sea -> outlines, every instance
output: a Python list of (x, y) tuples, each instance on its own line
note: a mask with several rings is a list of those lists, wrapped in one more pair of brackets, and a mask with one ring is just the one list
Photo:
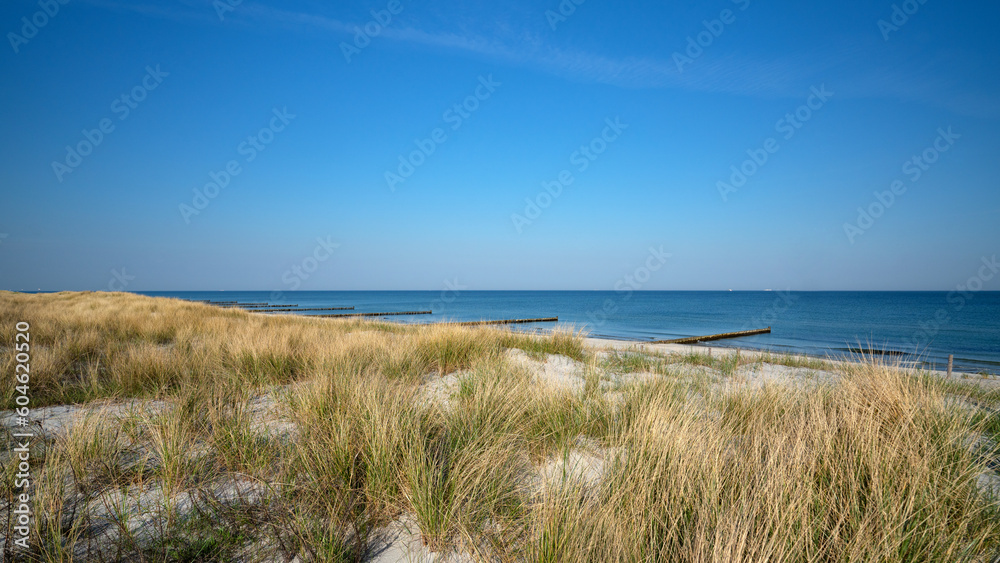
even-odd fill
[(953, 355), (955, 370), (974, 373), (1000, 374), (1000, 292), (849, 292), (715, 291), (472, 291), (456, 288), (443, 291), (221, 291), (139, 292), (145, 295), (193, 300), (261, 302), (300, 308), (350, 307), (354, 310), (273, 314), (318, 314), (432, 311), (421, 315), (387, 316), (382, 320), (403, 323), (433, 323), (558, 317), (558, 321), (508, 325), (509, 329), (542, 333), (558, 329), (582, 331), (591, 337), (642, 342), (717, 334), (770, 327), (771, 333), (706, 343), (702, 346), (764, 350), (837, 359), (871, 351), (902, 362), (916, 362), (930, 369), (945, 369), (949, 355)]

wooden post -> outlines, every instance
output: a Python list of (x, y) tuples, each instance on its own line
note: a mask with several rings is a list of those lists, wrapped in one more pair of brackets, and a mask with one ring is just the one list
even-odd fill
[(710, 341), (748, 336), (771, 333), (770, 327), (767, 328), (711, 335), (688, 337), (676, 339), (651, 341), (652, 344), (666, 343), (673, 344), (695, 344)]
[(429, 310), (425, 311), (417, 311), (395, 312), (367, 313), (334, 314), (311, 315), (312, 317), (323, 318), (360, 317), (378, 317), (396, 315), (419, 315), (432, 314), (432, 311)]
[(510, 324), (540, 323), (543, 322), (558, 322), (558, 317), (549, 317), (547, 318), (519, 319), (498, 320), (463, 322), (454, 322), (432, 323), (435, 324), (441, 324), (461, 326), (493, 325)]
[(947, 375), (949, 378), (952, 376), (953, 366), (953, 356), (951, 353), (948, 358)]

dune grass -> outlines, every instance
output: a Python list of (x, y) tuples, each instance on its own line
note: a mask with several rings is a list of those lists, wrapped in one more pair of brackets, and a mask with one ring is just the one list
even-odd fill
[[(443, 373), (465, 368), (477, 358), (508, 348), (521, 348), (532, 354), (557, 353), (580, 359), (584, 352), (579, 338), (566, 333), (544, 338), (504, 331), (447, 327), (421, 328), (358, 319), (348, 320), (266, 315), (169, 299), (156, 299), (130, 294), (94, 293), (65, 293), (34, 295), (0, 292), (0, 342), (12, 342), (17, 321), (30, 321), (32, 328), (31, 390), (33, 406), (85, 402), (100, 398), (147, 397), (168, 396), (180, 389), (194, 389), (236, 380), (240, 386), (264, 387), (311, 379), (324, 372), (357, 369), (361, 373), (379, 373), (389, 378), (416, 381), (432, 370)], [(0, 382), (4, 409), (13, 408), (13, 378), (6, 378)], [(6, 346), (0, 352), (0, 366), (12, 374), (15, 354)]]
[[(357, 320), (272, 317), (178, 301), (121, 294), (0, 295), (0, 365), (12, 366), (12, 329), (18, 320), (32, 322), (32, 407), (75, 402), (91, 404), (69, 429), (34, 444), (35, 508), (30, 559), (174, 561), (288, 559), (359, 562), (369, 556), (383, 534), (400, 522), (412, 522), (428, 551), (457, 551), (480, 561), (990, 561), (1000, 550), (1000, 512), (993, 492), (978, 486), (999, 455), (995, 395), (961, 383), (906, 372), (873, 359), (822, 368), (839, 370), (835, 381), (789, 386), (722, 385), (743, 365), (762, 362), (817, 369), (790, 359), (619, 352), (596, 357), (576, 334), (533, 336), (489, 328), (400, 326)], [(541, 380), (524, 364), (510, 360), (509, 348), (520, 348), (539, 361), (554, 353), (576, 359), (587, 385), (572, 389)], [(9, 514), (14, 489), (8, 454), (4, 458), (0, 516)], [(586, 477), (562, 462), (583, 451), (600, 461)], [(678, 375), (677, 364), (704, 366), (705, 376)], [(652, 373), (654, 378), (620, 379), (621, 374)], [(450, 380), (440, 397), (429, 391)]]

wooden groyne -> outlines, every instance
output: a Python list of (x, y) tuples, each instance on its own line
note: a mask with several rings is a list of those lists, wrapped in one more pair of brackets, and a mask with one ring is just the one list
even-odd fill
[(718, 334), (713, 335), (690, 337), (666, 340), (658, 340), (649, 342), (653, 344), (692, 344), (711, 341), (763, 334), (767, 334), (771, 332), (771, 327), (766, 328)]
[(235, 307), (237, 308), (252, 307), (269, 306), (270, 304), (266, 302), (260, 303), (241, 303), (235, 302), (233, 303), (210, 303), (210, 304), (225, 308), (230, 308)]
[(248, 305), (241, 304), (234, 306), (238, 308), (251, 309), (276, 308), (276, 307), (285, 308), (297, 308), (299, 304), (246, 304)]
[(251, 310), (254, 312), (264, 312), (268, 313), (275, 312), (289, 312), (312, 311), (350, 310), (354, 310), (354, 306), (348, 307), (336, 307), (314, 308), (294, 308), (298, 306), (294, 306), (289, 308), (261, 308)]
[(495, 320), (483, 321), (437, 323), (435, 324), (443, 324), (459, 326), (493, 325), (518, 324), (548, 322), (557, 322), (559, 317), (549, 317), (547, 318), (521, 319)]
[(848, 346), (847, 350), (853, 354), (866, 355), (872, 356), (876, 355), (891, 356), (901, 356), (908, 355), (908, 353), (903, 351), (883, 349), (871, 348), (866, 349), (864, 348), (852, 346)]
[(368, 313), (328, 314), (330, 315), (312, 315), (315, 317), (327, 318), (346, 317), (372, 317), (398, 315), (415, 315), (432, 314), (432, 311), (416, 311), (394, 312)]

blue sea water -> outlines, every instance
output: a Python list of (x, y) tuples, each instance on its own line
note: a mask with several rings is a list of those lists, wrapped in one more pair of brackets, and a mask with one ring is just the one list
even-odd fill
[(196, 300), (264, 302), (312, 307), (355, 306), (355, 310), (318, 312), (311, 314), (432, 310), (432, 315), (384, 317), (391, 322), (416, 323), (558, 317), (560, 322), (509, 326), (516, 330), (541, 331), (563, 328), (583, 329), (593, 337), (644, 341), (721, 333), (771, 326), (772, 333), (710, 343), (711, 347), (738, 347), (834, 357), (849, 355), (851, 348), (873, 348), (901, 353), (900, 359), (921, 361), (930, 367), (944, 369), (949, 353), (954, 355), (957, 370), (1000, 372), (1000, 292), (980, 292), (963, 295), (945, 292), (748, 292), (648, 291), (627, 293), (611, 291), (463, 291), (307, 291), (285, 292), (279, 297), (267, 291), (143, 292), (147, 295)]

